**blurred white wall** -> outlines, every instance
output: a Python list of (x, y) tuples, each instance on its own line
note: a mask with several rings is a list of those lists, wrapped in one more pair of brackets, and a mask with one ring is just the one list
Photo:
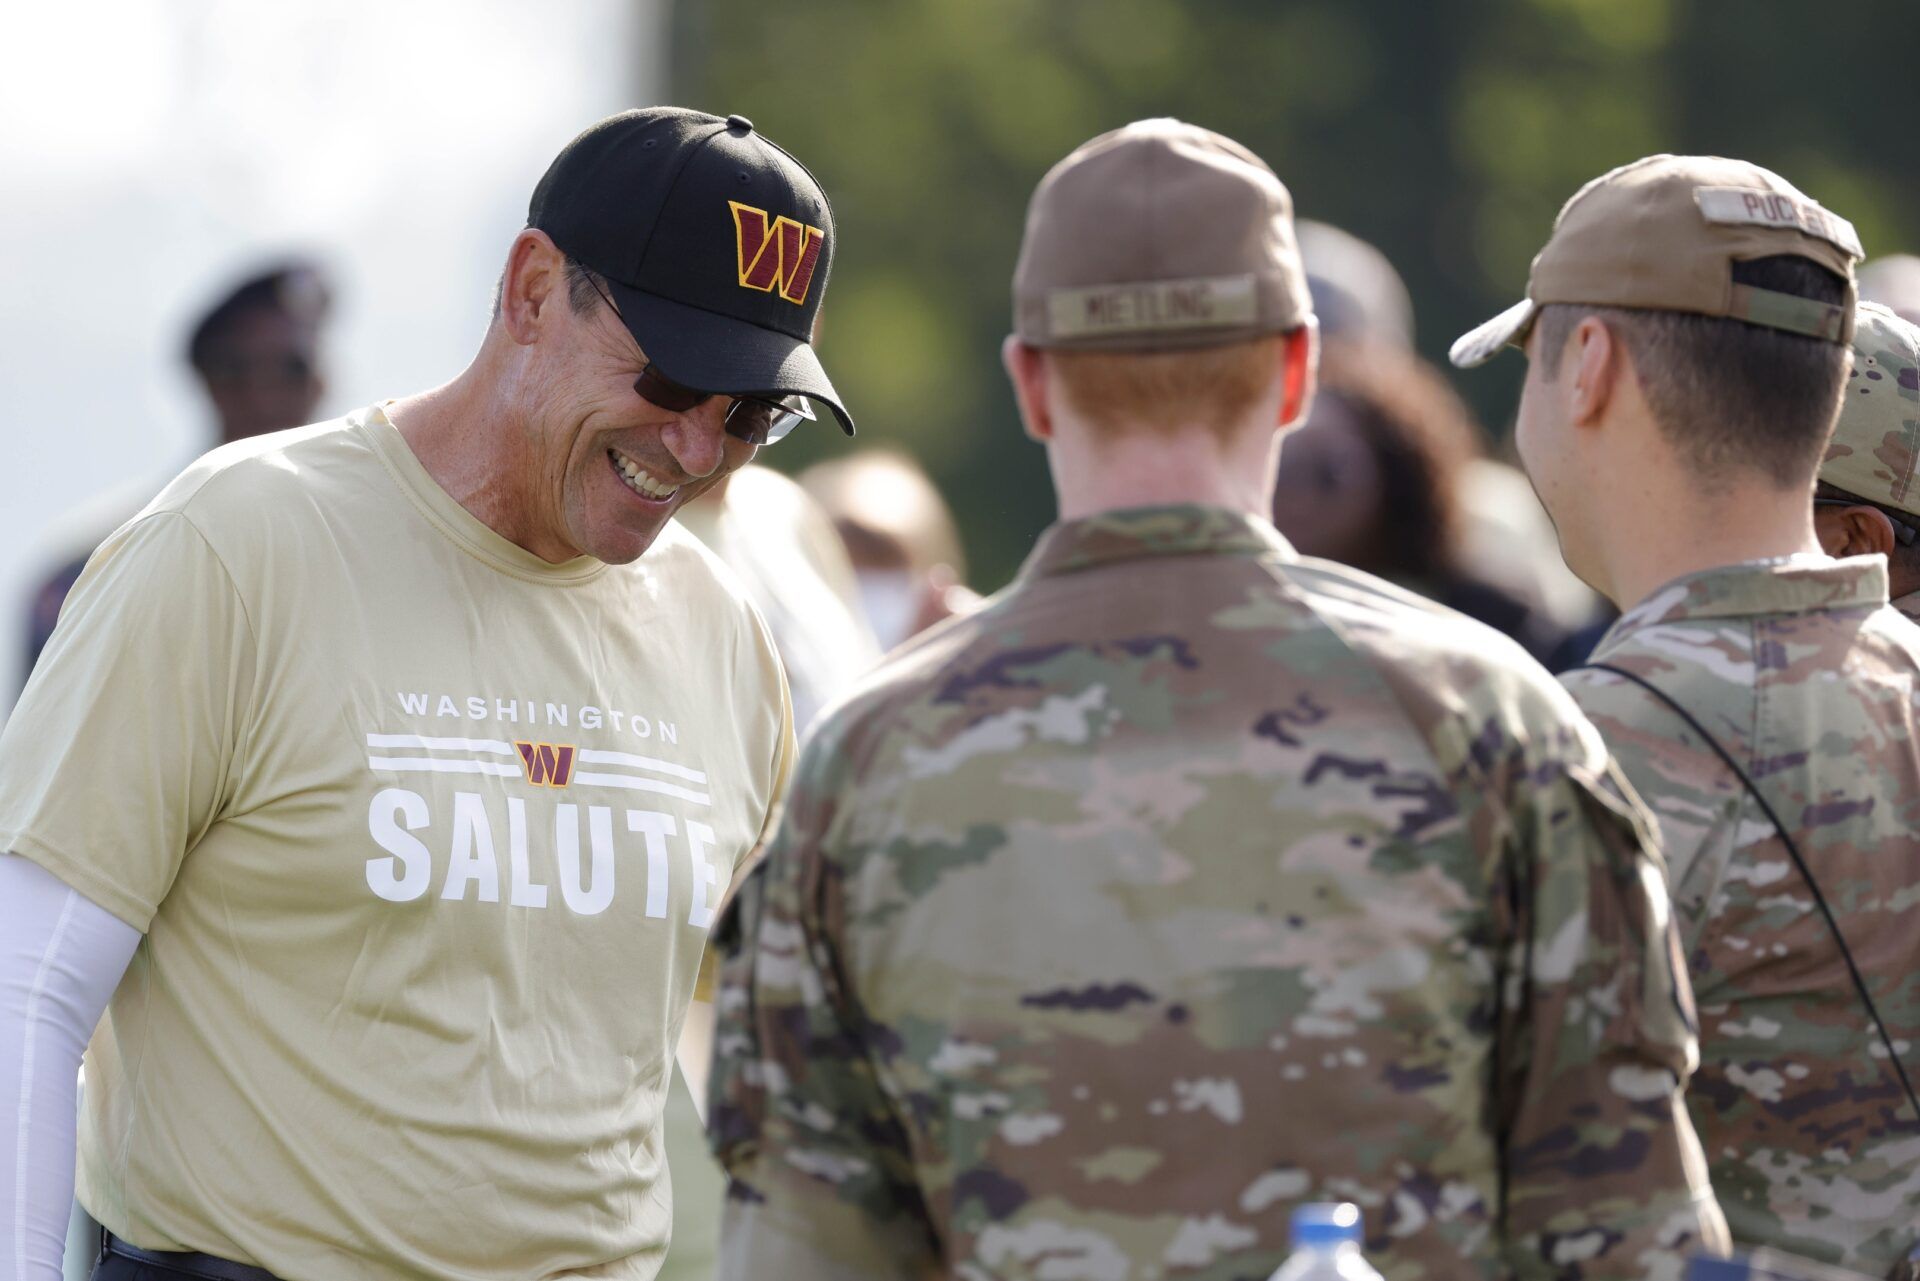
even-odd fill
[(477, 344), (506, 244), (523, 223), (528, 196), (548, 161), (584, 124), (618, 109), (657, 101), (663, 89), (666, 0), (334, 0), (268, 4), (253, 0), (12, 0), (0, 52), (0, 710), (10, 706), (17, 687), (25, 594), (48, 523), (89, 496), (174, 471), (211, 442), (207, 413), (181, 360), (185, 326), (217, 292), (264, 259), (295, 249), (329, 264), (336, 286), (327, 415), (434, 384), (459, 371)]

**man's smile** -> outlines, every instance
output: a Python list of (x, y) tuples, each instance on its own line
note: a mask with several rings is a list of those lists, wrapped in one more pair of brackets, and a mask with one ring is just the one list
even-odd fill
[(679, 485), (668, 485), (658, 480), (639, 463), (617, 449), (609, 447), (607, 453), (613, 469), (627, 487), (638, 496), (651, 502), (664, 502), (672, 500), (678, 492)]

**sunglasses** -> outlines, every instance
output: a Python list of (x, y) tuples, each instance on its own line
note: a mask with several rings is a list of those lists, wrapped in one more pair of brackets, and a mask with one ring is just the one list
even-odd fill
[[(805, 397), (795, 396), (772, 398), (738, 395), (732, 398), (723, 418), (724, 431), (735, 438), (756, 446), (772, 443), (784, 438), (802, 422), (815, 420), (815, 415)], [(672, 413), (686, 413), (713, 398), (714, 394), (690, 388), (669, 378), (649, 361), (634, 382), (634, 391), (650, 404)], [(596, 279), (589, 277), (596, 290), (616, 316), (624, 320), (617, 305)]]
[[(775, 399), (736, 395), (726, 410), (723, 420), (724, 428), (729, 435), (756, 446), (775, 442), (785, 437), (802, 421), (813, 420), (815, 416), (804, 397), (794, 396)], [(649, 362), (635, 381), (634, 389), (640, 397), (659, 408), (676, 413), (685, 413), (713, 398), (713, 394), (691, 389), (668, 378)]]

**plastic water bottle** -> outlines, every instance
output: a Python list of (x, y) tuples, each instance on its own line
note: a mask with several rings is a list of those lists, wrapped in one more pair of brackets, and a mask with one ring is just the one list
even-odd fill
[(1381, 1274), (1366, 1262), (1362, 1254), (1362, 1219), (1358, 1207), (1350, 1203), (1318, 1203), (1296, 1206), (1291, 1218), (1291, 1254), (1269, 1281), (1382, 1281)]

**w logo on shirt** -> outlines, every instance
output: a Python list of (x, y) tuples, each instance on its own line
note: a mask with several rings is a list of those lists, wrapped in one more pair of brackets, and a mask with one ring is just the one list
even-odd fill
[(558, 745), (516, 740), (515, 747), (522, 761), (527, 780), (533, 785), (560, 788), (568, 786), (572, 776), (576, 753), (575, 745)]

